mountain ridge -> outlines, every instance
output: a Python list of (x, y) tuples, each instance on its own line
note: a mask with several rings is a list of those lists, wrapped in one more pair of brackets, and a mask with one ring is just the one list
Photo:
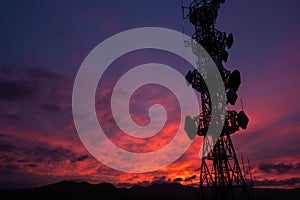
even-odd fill
[[(34, 188), (22, 189), (0, 189), (0, 195), (11, 198), (20, 199), (26, 198), (31, 199), (60, 199), (64, 198), (71, 199), (82, 199), (87, 200), (102, 199), (119, 199), (117, 198), (136, 200), (140, 199), (149, 200), (171, 199), (173, 200), (192, 199), (196, 200), (198, 189), (190, 186), (185, 186), (178, 183), (154, 183), (149, 186), (134, 185), (130, 188), (118, 187), (110, 183), (104, 182), (93, 184), (86, 182), (80, 182), (65, 180), (64, 180), (51, 184)], [(254, 200), (271, 199), (277, 200), (282, 199), (298, 199), (300, 195), (300, 188), (292, 189), (257, 188), (253, 188), (252, 190), (254, 194)]]

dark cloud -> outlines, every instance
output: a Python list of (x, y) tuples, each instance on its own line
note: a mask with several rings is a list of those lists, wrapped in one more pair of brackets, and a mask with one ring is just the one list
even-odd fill
[(300, 169), (300, 163), (294, 164), (296, 165), (290, 164), (280, 163), (276, 164), (264, 163), (259, 165), (259, 169), (267, 173), (273, 173), (282, 174), (294, 169)]
[(5, 163), (10, 163), (14, 161), (15, 159), (7, 155), (1, 155), (0, 158), (0, 163), (4, 164)]
[(26, 166), (31, 168), (35, 168), (39, 165), (35, 164), (29, 163), (31, 164), (27, 164)]
[(62, 110), (60, 106), (57, 104), (44, 103), (43, 105), (42, 103), (42, 108), (49, 112), (58, 112)]
[(71, 163), (84, 161), (85, 160), (89, 158), (89, 156), (87, 155), (84, 155), (80, 156), (73, 160), (71, 160)]
[(0, 78), (1, 80), (6, 79), (22, 79), (20, 78), (27, 79), (37, 79), (41, 78), (46, 79), (54, 79), (62, 77), (57, 73), (47, 68), (42, 67), (24, 66), (13, 66), (1, 65), (0, 68)]
[(50, 162), (55, 162), (67, 160), (73, 160), (76, 156), (71, 150), (63, 148), (64, 147), (53, 148), (53, 149), (42, 147), (36, 147), (27, 151), (29, 158), (30, 156), (30, 161), (37, 162), (43, 162), (41, 161)]
[(152, 184), (153, 183), (145, 180), (141, 182), (139, 182), (135, 185), (144, 186), (148, 186)]
[(0, 138), (4, 138), (8, 136), (7, 134), (1, 133), (0, 134)]
[(89, 156), (87, 155), (83, 155), (79, 157), (75, 160), (79, 161), (83, 161), (89, 158)]
[(194, 180), (196, 177), (196, 175), (192, 175), (194, 176), (191, 176), (187, 178), (184, 179), (184, 181), (188, 182)]
[(17, 165), (13, 164), (2, 164), (4, 165), (0, 165), (0, 172), (1, 172), (0, 174), (4, 173), (7, 174), (13, 174), (18, 173), (16, 172), (20, 169)]
[(5, 152), (12, 152), (16, 150), (18, 150), (16, 149), (18, 148), (13, 145), (4, 143), (0, 143), (0, 151)]
[(29, 96), (35, 92), (36, 90), (36, 88), (32, 82), (25, 80), (0, 80), (0, 100), (9, 101), (21, 100)]
[[(18, 166), (23, 165), (28, 167), (33, 168), (37, 167), (37, 163), (42, 163), (57, 162), (62, 161), (79, 162), (88, 159), (89, 157), (88, 155), (84, 155), (80, 156), (76, 155), (72, 150), (61, 147), (56, 147), (56, 148), (36, 146), (37, 147), (23, 146), (16, 146), (4, 141), (4, 142), (0, 143), (0, 151), (3, 155), (0, 156), (0, 161), (4, 164), (10, 165), (15, 164)], [(11, 171), (17, 168), (10, 168)]]
[(176, 178), (175, 177), (174, 182), (179, 182), (183, 180), (182, 178)]
[(40, 68), (34, 67), (36, 68), (31, 68), (27, 71), (27, 75), (33, 78), (38, 79), (55, 79), (62, 78), (60, 77), (62, 76), (57, 73), (46, 68), (44, 68), (38, 67)]
[(253, 182), (255, 186), (286, 186), (286, 185), (290, 186), (294, 186), (298, 184), (299, 182), (300, 184), (300, 178), (288, 178), (290, 179), (276, 180), (270, 180), (266, 179), (261, 181), (257, 180), (253, 180), (255, 181)]
[[(53, 88), (61, 86), (62, 83), (66, 81), (64, 77), (57, 73), (46, 68), (40, 67), (39, 68), (35, 67), (31, 67), (9, 66), (11, 67), (4, 66), (0, 66), (0, 100), (9, 101), (15, 101), (22, 100), (33, 95), (35, 93), (39, 93), (44, 94), (48, 92), (48, 95), (52, 95)], [(67, 84), (63, 84), (64, 86)]]
[(132, 187), (132, 184), (131, 183), (127, 183), (123, 182), (125, 183), (119, 183), (115, 185), (119, 188), (128, 188)]
[[(54, 134), (60, 134), (59, 136), (61, 140), (71, 138), (65, 133), (60, 130), (67, 130), (71, 122), (73, 123), (71, 108), (71, 104), (72, 84), (71, 80), (66, 77), (46, 68), (37, 68), (29, 66), (24, 67), (20, 66), (13, 66), (7, 67), (0, 65), (0, 125), (3, 132), (10, 132), (19, 139), (18, 135), (24, 135), (23, 132), (30, 132), (36, 134), (37, 138), (42, 137), (55, 137)], [(26, 142), (22, 144), (26, 145)]]
[(7, 117), (9, 119), (15, 120), (19, 120), (21, 118), (19, 114), (14, 113), (12, 114), (8, 114)]
[(167, 182), (167, 177), (165, 176), (155, 176), (152, 181), (152, 184), (161, 184), (165, 182)]
[(16, 161), (20, 163), (25, 163), (30, 162), (26, 159), (20, 159)]

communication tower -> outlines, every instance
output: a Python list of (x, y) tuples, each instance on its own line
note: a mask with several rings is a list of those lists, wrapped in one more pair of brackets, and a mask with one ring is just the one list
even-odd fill
[[(200, 179), (197, 199), (216, 199), (220, 200), (235, 199), (253, 199), (249, 189), (249, 185), (242, 170), (244, 165), (240, 166), (230, 135), (242, 129), (246, 129), (248, 124), (249, 120), (243, 109), (239, 112), (232, 110), (227, 110), (223, 117), (224, 125), (221, 133), (216, 139), (208, 134), (208, 128), (211, 124), (212, 104), (210, 94), (201, 73), (197, 70), (189, 71), (185, 77), (188, 83), (197, 91), (201, 94), (202, 111), (197, 118), (189, 118), (190, 122), (193, 121), (196, 128), (196, 135), (203, 136), (202, 155), (200, 169)], [(241, 83), (241, 78), (239, 70), (235, 70), (231, 71), (224, 68), (223, 62), (227, 63), (228, 55), (226, 49), (230, 49), (234, 41), (233, 34), (228, 34), (224, 32), (220, 31), (215, 28), (216, 21), (221, 4), (225, 3), (225, 0), (193, 0), (188, 7), (182, 6), (184, 18), (194, 25), (195, 30), (192, 38), (203, 47), (214, 61), (221, 75), (225, 87), (226, 97), (222, 96), (218, 98), (227, 98), (227, 104), (235, 105), (236, 101), (238, 97), (237, 92)], [(193, 41), (186, 41), (187, 46), (194, 48)], [(204, 60), (198, 60), (198, 68)], [(187, 9), (188, 14), (184, 15)]]

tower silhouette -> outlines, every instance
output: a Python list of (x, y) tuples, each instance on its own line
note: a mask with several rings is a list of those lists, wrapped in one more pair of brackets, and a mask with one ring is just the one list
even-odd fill
[[(200, 179), (197, 199), (253, 199), (249, 189), (249, 185), (242, 170), (245, 167), (240, 165), (230, 136), (241, 128), (246, 130), (249, 120), (243, 109), (239, 112), (232, 110), (226, 110), (226, 113), (218, 118), (223, 119), (224, 125), (221, 133), (216, 138), (212, 135), (208, 134), (208, 127), (215, 125), (211, 123), (212, 111), (217, 108), (212, 107), (211, 95), (200, 72), (200, 67), (203, 63), (203, 59), (197, 61), (198, 65), (198, 70), (189, 71), (185, 77), (188, 83), (197, 91), (201, 94), (202, 111), (197, 118), (194, 118), (196, 125), (197, 135), (203, 136), (202, 152), (200, 170)], [(191, 37), (207, 51), (211, 58), (215, 63), (222, 78), (227, 96), (217, 95), (220, 100), (226, 98), (228, 104), (235, 105), (236, 101), (238, 97), (237, 92), (241, 83), (240, 71), (236, 70), (230, 71), (224, 68), (222, 62), (227, 62), (228, 54), (226, 48), (230, 49), (234, 41), (233, 34), (227, 34), (215, 28), (216, 20), (221, 4), (225, 3), (225, 0), (193, 0), (188, 7), (183, 7), (183, 13), (188, 9), (188, 15), (183, 14), (185, 18), (194, 25), (195, 31)], [(194, 48), (193, 41), (187, 41), (186, 45)]]

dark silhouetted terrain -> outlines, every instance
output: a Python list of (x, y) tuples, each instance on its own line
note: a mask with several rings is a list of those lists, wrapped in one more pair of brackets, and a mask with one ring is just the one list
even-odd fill
[[(0, 194), (2, 199), (19, 199), (68, 199), (72, 200), (72, 199), (95, 200), (93, 199), (106, 200), (122, 199), (139, 200), (183, 200), (192, 199), (196, 200), (197, 190), (198, 189), (178, 184), (154, 184), (148, 187), (142, 187), (136, 185), (129, 189), (123, 188), (117, 188), (110, 183), (91, 184), (84, 182), (79, 183), (68, 181), (62, 181), (58, 183), (31, 189), (0, 190)], [(300, 195), (300, 189), (254, 189), (254, 199), (257, 200), (269, 199), (278, 200), (282, 200), (299, 199)]]

